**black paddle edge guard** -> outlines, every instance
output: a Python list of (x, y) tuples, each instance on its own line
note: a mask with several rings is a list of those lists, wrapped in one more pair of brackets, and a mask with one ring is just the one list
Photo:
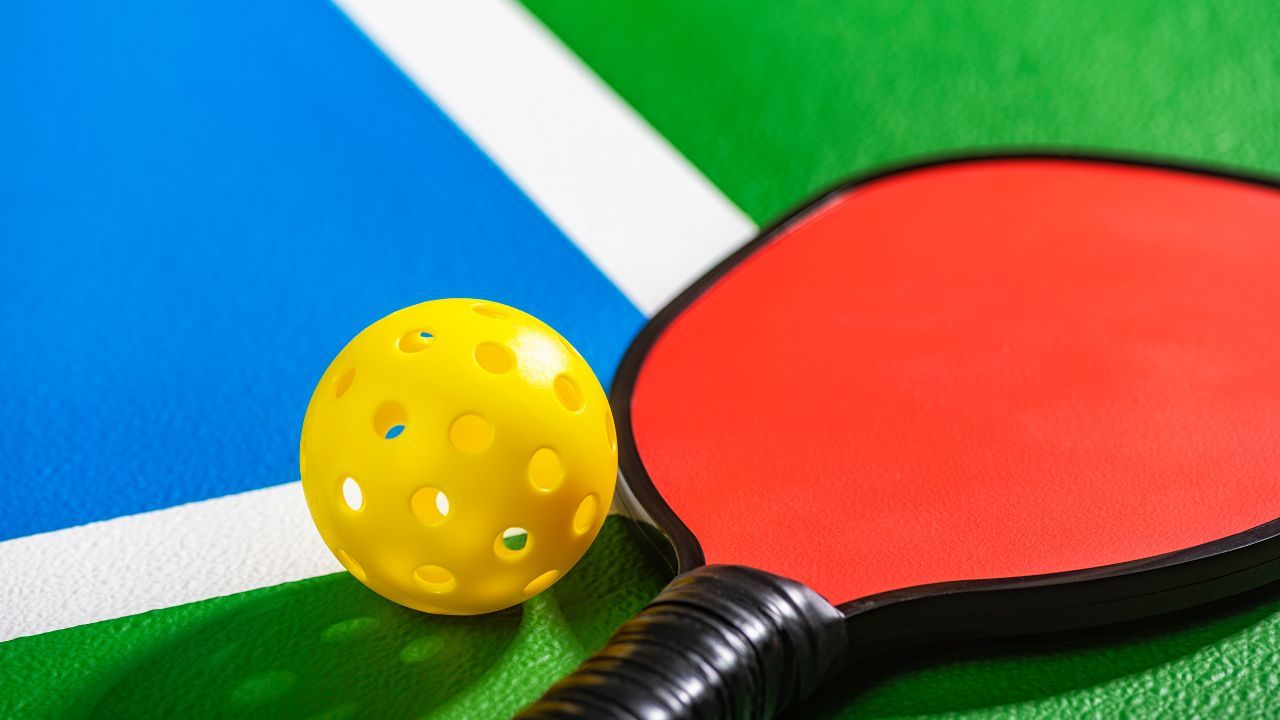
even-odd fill
[(803, 584), (742, 566), (716, 565), (699, 567), (676, 578), (634, 618), (622, 625), (601, 650), (517, 716), (527, 720), (573, 718), (633, 719), (718, 718), (769, 718), (812, 692), (841, 665), (847, 654), (843, 614)]

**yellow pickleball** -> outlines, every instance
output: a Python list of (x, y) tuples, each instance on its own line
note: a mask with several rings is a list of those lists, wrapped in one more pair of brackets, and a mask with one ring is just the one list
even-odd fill
[(531, 315), (501, 304), (469, 299), (448, 299), (422, 303), (391, 314), (363, 330), (334, 359), (312, 395), (303, 424), (300, 454), (302, 482), (308, 506), (321, 536), (338, 560), (367, 587), (402, 605), (433, 613), (474, 614), (498, 610), (519, 603), (555, 583), (580, 559), (600, 529), (612, 499), (617, 467), (616, 433), (606, 394), (586, 361), (552, 328)]

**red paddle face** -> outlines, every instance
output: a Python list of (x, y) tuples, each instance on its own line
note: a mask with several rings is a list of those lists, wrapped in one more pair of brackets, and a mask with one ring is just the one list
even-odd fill
[(1131, 561), (1214, 541), (1280, 517), (1280, 193), (1271, 188), (1179, 171), (1082, 160), (1008, 159), (938, 165), (891, 175), (853, 188), (800, 215), (708, 286), (658, 334), (638, 370), (629, 405), (635, 452), (656, 489), (697, 538), (708, 562), (741, 563), (802, 581), (835, 603), (922, 584), (1035, 575)]

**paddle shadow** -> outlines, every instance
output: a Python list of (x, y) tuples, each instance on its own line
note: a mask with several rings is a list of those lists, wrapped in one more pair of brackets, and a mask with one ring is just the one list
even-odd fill
[(1212, 605), (1134, 624), (1067, 635), (1045, 636), (982, 646), (948, 646), (887, 659), (876, 667), (858, 666), (847, 668), (815, 696), (786, 715), (795, 718), (841, 717), (878, 718), (939, 714), (998, 707), (1077, 691), (1098, 686), (1188, 658), (1253, 626), (1280, 616), (1280, 585), (1273, 585)]

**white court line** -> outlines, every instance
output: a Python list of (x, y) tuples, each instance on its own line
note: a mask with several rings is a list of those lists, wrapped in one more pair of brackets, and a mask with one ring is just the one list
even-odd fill
[(647, 316), (655, 313), (689, 283), (756, 233), (754, 223), (526, 10), (509, 0), (334, 0), (354, 22), (478, 144)]
[[(676, 293), (756, 232), (753, 223), (521, 6), (502, 0), (338, 0), (337, 4), (397, 63), (646, 314), (653, 314)], [(0, 641), (321, 575), (342, 569), (323, 545), (309, 518), (298, 482), (0, 542)]]
[(331, 573), (343, 570), (320, 539), (307, 510), (299, 481), (287, 484), (5, 541), (0, 547), (0, 641)]

